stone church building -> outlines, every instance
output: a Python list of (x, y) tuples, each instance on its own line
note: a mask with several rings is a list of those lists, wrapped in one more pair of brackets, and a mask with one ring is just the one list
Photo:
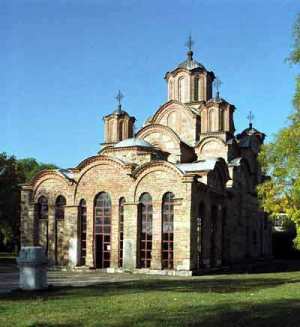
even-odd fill
[(264, 134), (250, 126), (239, 134), (235, 134), (234, 117), (235, 107), (220, 97), (218, 91), (213, 97), (213, 84), (216, 76), (193, 58), (193, 53), (190, 47), (185, 60), (165, 75), (168, 101), (160, 106), (138, 132), (134, 132), (135, 118), (123, 109), (120, 101), (116, 110), (104, 117), (105, 137), (99, 153), (82, 161), (75, 168), (63, 170), (44, 170), (37, 174), (30, 183), (22, 186), (21, 195), (21, 245), (43, 245), (51, 264), (58, 266), (97, 268), (109, 271), (155, 272), (169, 274), (189, 274), (227, 265), (271, 256), (271, 227), (265, 214), (259, 207), (255, 186), (263, 179), (257, 159), (258, 152), (264, 140)]

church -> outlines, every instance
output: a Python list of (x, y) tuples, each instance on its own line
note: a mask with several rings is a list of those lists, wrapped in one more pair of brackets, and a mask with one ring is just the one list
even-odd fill
[[(235, 135), (234, 117), (235, 107), (219, 96), (218, 81), (214, 73), (193, 58), (192, 42), (189, 38), (187, 58), (164, 76), (167, 86), (167, 102), (160, 106), (137, 132), (134, 128), (135, 118), (121, 106), (122, 93), (118, 94), (118, 108), (104, 118), (104, 141), (99, 152), (93, 156), (87, 158), (72, 169), (43, 170), (21, 189), (21, 245), (39, 245), (44, 247), (50, 266), (89, 269), (101, 269), (108, 272), (120, 272), (124, 271), (176, 275), (190, 275), (234, 264), (264, 259), (272, 256), (271, 235), (271, 224), (259, 204), (255, 187), (264, 180), (257, 157), (265, 135), (253, 127), (250, 119), (249, 127)], [(217, 85), (217, 92), (213, 92), (213, 85)]]

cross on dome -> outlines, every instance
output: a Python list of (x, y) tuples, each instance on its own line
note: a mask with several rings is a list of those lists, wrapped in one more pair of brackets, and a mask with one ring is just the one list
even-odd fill
[(188, 49), (187, 56), (188, 56), (188, 60), (191, 61), (193, 60), (193, 54), (192, 47), (194, 44), (194, 42), (192, 38), (191, 34), (190, 34), (186, 43), (185, 44)]
[(191, 34), (190, 34), (186, 43), (185, 44), (189, 51), (192, 51), (192, 47), (194, 44), (194, 42), (192, 38)]
[(250, 110), (248, 115), (247, 118), (249, 122), (249, 127), (252, 128), (253, 120), (254, 120), (254, 116), (251, 110)]
[(216, 76), (214, 82), (213, 80), (213, 84), (216, 89), (216, 99), (219, 99), (219, 93), (221, 84), (222, 86), (222, 81), (220, 80), (218, 76)]
[(121, 102), (124, 97), (124, 96), (119, 89), (117, 96), (115, 97), (118, 102), (118, 110), (119, 114), (121, 112), (121, 108), (122, 106)]

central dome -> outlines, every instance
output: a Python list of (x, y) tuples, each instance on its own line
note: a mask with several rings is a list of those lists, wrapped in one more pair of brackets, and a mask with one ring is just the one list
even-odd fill
[(143, 147), (153, 147), (153, 145), (146, 141), (142, 139), (136, 138), (131, 138), (123, 140), (122, 141), (114, 145), (115, 148), (128, 147), (132, 147), (136, 146)]

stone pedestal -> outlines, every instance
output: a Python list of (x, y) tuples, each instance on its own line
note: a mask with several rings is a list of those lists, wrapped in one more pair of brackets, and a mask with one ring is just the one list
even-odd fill
[(26, 290), (37, 290), (44, 289), (48, 287), (47, 271), (47, 265), (48, 261), (44, 253), (44, 249), (41, 247), (28, 247), (30, 246), (21, 248), (19, 256), (17, 259), (18, 266), (20, 271), (19, 285), (21, 289)]

